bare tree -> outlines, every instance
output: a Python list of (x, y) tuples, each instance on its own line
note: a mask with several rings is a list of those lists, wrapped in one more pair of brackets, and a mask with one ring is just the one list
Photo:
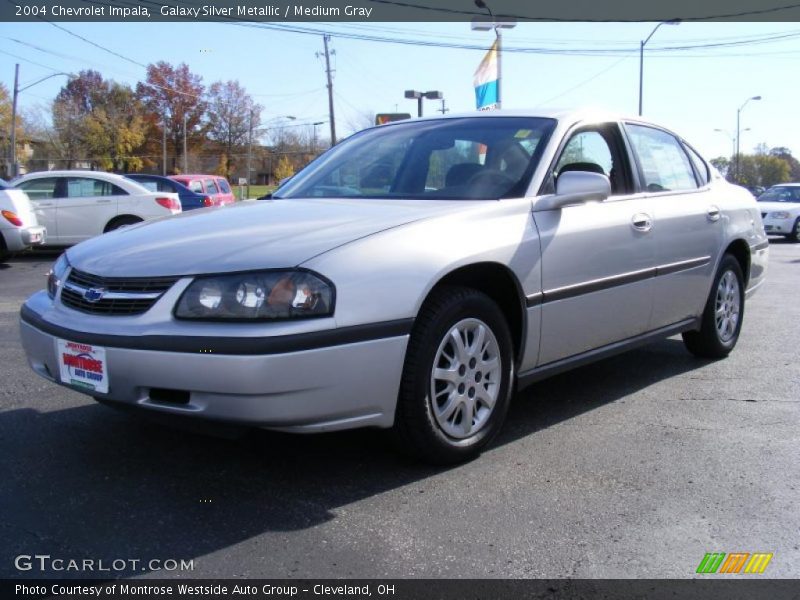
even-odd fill
[(209, 138), (219, 144), (224, 150), (224, 175), (229, 178), (232, 170), (232, 162), (231, 157), (237, 149), (247, 145), (252, 131), (256, 130), (260, 124), (262, 107), (254, 102), (252, 98), (237, 81), (219, 82), (212, 83), (209, 89), (207, 117)]

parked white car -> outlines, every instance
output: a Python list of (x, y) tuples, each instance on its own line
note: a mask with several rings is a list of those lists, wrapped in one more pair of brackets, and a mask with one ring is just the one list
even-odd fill
[(770, 235), (783, 235), (794, 242), (800, 242), (800, 183), (773, 185), (757, 198), (766, 233)]
[(46, 231), (44, 227), (39, 225), (35, 213), (27, 196), (23, 191), (11, 188), (4, 180), (0, 179), (0, 262), (5, 261), (10, 253), (24, 250), (30, 246), (45, 243)]
[(39, 223), (47, 228), (47, 245), (69, 246), (123, 226), (180, 213), (181, 207), (177, 193), (151, 192), (141, 185), (120, 175), (93, 171), (67, 170), (29, 173), (13, 181), (13, 186), (26, 192), (35, 210)]

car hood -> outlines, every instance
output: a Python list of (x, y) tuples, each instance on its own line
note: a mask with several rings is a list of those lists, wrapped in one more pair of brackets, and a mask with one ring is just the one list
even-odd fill
[(378, 232), (433, 216), (475, 205), (475, 201), (428, 201), (349, 199), (277, 199), (243, 203), (228, 207), (196, 210), (176, 216), (125, 227), (82, 243), (70, 249), (67, 254), (70, 263), (78, 269), (102, 276), (140, 277), (216, 273), (295, 266), (336, 247)]
[(800, 203), (794, 202), (780, 202), (762, 201), (757, 203), (760, 212), (787, 211), (796, 211), (800, 210)]

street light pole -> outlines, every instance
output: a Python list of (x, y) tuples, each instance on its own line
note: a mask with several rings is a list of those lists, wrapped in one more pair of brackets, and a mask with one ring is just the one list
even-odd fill
[(9, 137), (10, 143), (10, 168), (9, 175), (14, 178), (17, 174), (16, 145), (16, 130), (18, 99), (19, 93), (28, 89), (50, 78), (63, 75), (68, 77), (72, 77), (70, 74), (61, 72), (51, 74), (23, 87), (19, 87), (19, 64), (15, 64), (15, 72), (13, 93), (12, 100), (11, 129)]
[(660, 26), (665, 25), (679, 25), (681, 21), (678, 19), (671, 19), (673, 20), (663, 21), (658, 23), (647, 38), (640, 42), (639, 89), (639, 96), (638, 115), (642, 117), (643, 111), (643, 66), (644, 50), (645, 46), (657, 31)]
[(188, 174), (188, 165), (187, 142), (187, 116), (184, 110), (183, 117), (183, 160), (184, 174)]
[(404, 97), (408, 99), (416, 99), (418, 104), (418, 117), (423, 117), (423, 99), (443, 100), (443, 93), (440, 91), (430, 91), (424, 92), (413, 90), (406, 90), (404, 93)]
[(735, 182), (740, 183), (740, 118), (741, 112), (751, 100), (761, 100), (761, 95), (748, 98), (737, 110), (736, 131), (735, 163)]

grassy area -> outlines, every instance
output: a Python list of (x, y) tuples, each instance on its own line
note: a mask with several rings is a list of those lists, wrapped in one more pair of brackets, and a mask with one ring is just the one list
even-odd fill
[[(246, 198), (257, 198), (264, 195), (269, 192), (273, 191), (276, 186), (258, 185), (251, 185), (249, 193), (248, 195), (247, 188), (245, 185), (244, 196)], [(235, 196), (237, 200), (240, 198), (240, 189), (238, 185), (232, 185)]]

